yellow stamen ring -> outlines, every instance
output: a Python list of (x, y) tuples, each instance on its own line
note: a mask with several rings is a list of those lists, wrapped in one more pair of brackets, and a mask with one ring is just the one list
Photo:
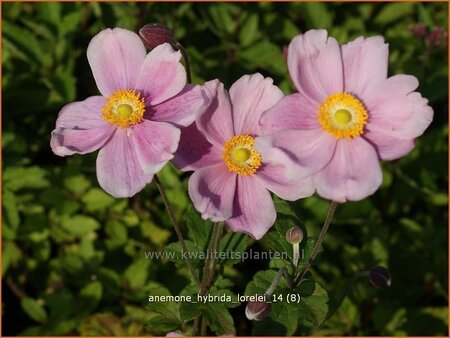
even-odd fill
[(237, 135), (228, 140), (225, 145), (222, 156), (229, 170), (243, 176), (253, 175), (262, 164), (262, 160), (261, 156), (254, 148), (255, 138), (249, 135)]
[(352, 95), (348, 93), (336, 93), (326, 98), (317, 111), (318, 117), (318, 121), (321, 125), (323, 129), (338, 138), (350, 138), (358, 136), (362, 134), (367, 121), (368, 115), (366, 109), (360, 101)]
[(126, 128), (142, 122), (145, 110), (145, 105), (144, 98), (137, 92), (133, 90), (118, 90), (106, 99), (106, 104), (102, 109), (103, 115), (103, 119), (114, 125), (118, 126), (120, 128)]

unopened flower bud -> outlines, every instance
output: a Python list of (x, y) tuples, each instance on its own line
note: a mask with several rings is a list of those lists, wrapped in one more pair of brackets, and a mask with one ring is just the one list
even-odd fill
[(169, 28), (164, 25), (157, 23), (152, 23), (146, 25), (139, 30), (139, 33), (143, 41), (145, 46), (150, 49), (153, 49), (159, 45), (164, 43), (168, 43), (174, 46), (175, 44), (175, 40), (172, 32)]
[(375, 287), (381, 289), (389, 287), (391, 284), (391, 275), (389, 270), (383, 267), (376, 267), (371, 270), (370, 269), (369, 279), (370, 283)]
[(303, 232), (301, 228), (297, 226), (295, 226), (286, 231), (286, 240), (291, 244), (298, 244), (302, 241), (304, 236)]
[(254, 301), (255, 302), (249, 302), (246, 307), (245, 311), (246, 317), (250, 320), (254, 321), (258, 321), (262, 320), (267, 317), (270, 313), (271, 309), (270, 303)]

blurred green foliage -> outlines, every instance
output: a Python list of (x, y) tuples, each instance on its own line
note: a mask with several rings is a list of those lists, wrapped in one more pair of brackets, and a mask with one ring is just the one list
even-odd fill
[[(260, 334), (335, 335), (446, 335), (448, 328), (447, 233), (448, 139), (447, 108), (448, 78), (447, 47), (444, 41), (433, 42), (429, 36), (437, 27), (448, 27), (447, 3), (135, 3), (2, 3), (2, 41), (3, 145), (2, 217), (3, 335), (163, 335), (169, 331), (186, 329), (186, 322), (203, 310), (214, 333)], [(137, 31), (144, 23), (159, 22), (171, 27), (190, 55), (194, 83), (219, 77), (227, 87), (242, 75), (258, 71), (272, 77), (285, 93), (293, 92), (282, 50), (296, 34), (311, 28), (325, 28), (342, 43), (361, 35), (383, 34), (390, 46), (390, 73), (410, 73), (420, 79), (420, 90), (435, 110), (434, 122), (410, 155), (398, 161), (383, 164), (384, 180), (382, 187), (375, 195), (361, 202), (341, 204), (325, 241), (323, 252), (313, 272), (317, 285), (310, 294), (317, 296), (311, 312), (307, 311), (311, 304), (305, 304), (293, 318), (292, 311), (279, 305), (268, 320), (253, 326), (244, 316), (244, 304), (228, 310), (216, 304), (203, 309), (177, 304), (147, 304), (147, 296), (153, 294), (190, 294), (187, 270), (167, 260), (145, 260), (144, 251), (163, 251), (166, 245), (176, 246), (176, 237), (153, 183), (135, 198), (116, 200), (100, 190), (95, 175), (95, 154), (60, 158), (52, 154), (48, 143), (59, 109), (66, 103), (96, 94), (97, 90), (86, 59), (86, 48), (91, 38), (103, 28), (117, 26)], [(210, 225), (200, 221), (190, 207), (186, 189), (187, 178), (169, 164), (159, 175), (192, 246), (204, 249)], [(241, 293), (267, 287), (277, 262), (248, 261), (233, 265), (224, 261), (223, 279), (217, 280), (212, 291)], [(361, 279), (356, 283), (333, 316), (318, 328), (329, 308), (336, 308), (353, 273), (372, 268), (376, 264), (391, 268), (393, 283), (389, 289), (377, 290)], [(316, 196), (291, 204), (311, 238), (317, 235), (330, 203)], [(276, 228), (259, 243), (227, 234), (222, 250), (231, 243), (240, 250), (276, 249), (282, 235), (276, 233), (284, 224), (281, 218)], [(428, 35), (420, 36), (413, 31), (416, 24), (423, 24)]]

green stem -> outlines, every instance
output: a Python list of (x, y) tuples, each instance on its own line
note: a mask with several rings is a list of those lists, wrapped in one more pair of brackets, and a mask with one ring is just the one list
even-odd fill
[[(186, 254), (188, 251), (185, 243), (178, 223), (175, 218), (174, 214), (168, 199), (164, 189), (158, 177), (155, 174), (154, 181), (159, 191), (168, 214), (171, 222), (174, 228), (182, 249)], [(190, 272), (194, 281), (199, 288), (201, 286), (200, 282), (196, 274), (190, 258), (187, 258), (186, 262), (188, 269)]]
[(270, 298), (274, 292), (279, 282), (285, 271), (285, 268), (283, 267), (281, 268), (280, 268), (271, 284), (265, 293), (267, 296), (267, 298)]
[(200, 295), (205, 295), (208, 289), (211, 285), (214, 277), (215, 269), (215, 258), (217, 250), (219, 244), (223, 229), (223, 222), (214, 224), (210, 241), (207, 251), (207, 255), (204, 268), (204, 272), (201, 284)]
[[(209, 244), (207, 250), (207, 256), (205, 262), (201, 284), (199, 287), (199, 294), (203, 296), (206, 294), (209, 288), (212, 284), (214, 279), (215, 269), (215, 258), (218, 246), (222, 235), (223, 227), (223, 223), (221, 222), (219, 223), (214, 223), (212, 232)], [(203, 337), (206, 333), (206, 320), (203, 316), (199, 315), (194, 320), (192, 334), (194, 337), (197, 332), (200, 323), (201, 329), (201, 334)]]
[(314, 262), (316, 257), (319, 252), (320, 248), (333, 217), (335, 211), (337, 206), (337, 202), (332, 201), (322, 228), (317, 241), (310, 256), (306, 265), (302, 272), (294, 281), (295, 286), (299, 285), (302, 281), (304, 277)]

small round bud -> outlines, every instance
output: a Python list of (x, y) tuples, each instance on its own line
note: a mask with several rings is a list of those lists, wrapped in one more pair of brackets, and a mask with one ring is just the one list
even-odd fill
[(286, 240), (291, 244), (298, 244), (302, 241), (304, 236), (303, 232), (301, 228), (297, 226), (295, 226), (286, 231)]
[(147, 48), (152, 49), (164, 43), (168, 43), (174, 46), (175, 42), (174, 37), (172, 32), (169, 28), (164, 25), (157, 23), (152, 23), (146, 25), (139, 30), (139, 33), (144, 44)]
[(389, 287), (391, 284), (391, 276), (390, 271), (386, 268), (377, 266), (371, 270), (370, 269), (369, 279), (370, 283), (375, 287), (381, 289)]
[(258, 321), (262, 320), (267, 317), (270, 313), (271, 309), (271, 305), (269, 303), (263, 302), (253, 301), (255, 302), (249, 302), (246, 307), (245, 311), (246, 317), (250, 320), (254, 321)]

